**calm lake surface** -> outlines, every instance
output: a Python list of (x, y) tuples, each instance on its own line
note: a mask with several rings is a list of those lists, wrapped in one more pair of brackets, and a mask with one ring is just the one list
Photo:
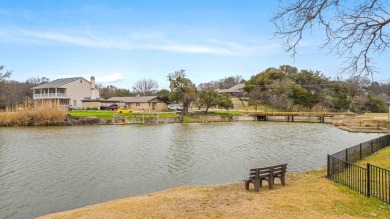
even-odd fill
[(326, 155), (336, 152), (364, 141), (379, 137), (382, 134), (356, 134), (345, 132), (327, 124), (309, 123), (236, 122), (228, 123), (184, 124), (107, 126), (45, 127), (0, 127), (0, 218), (30, 218), (116, 199), (144, 194), (179, 186), (219, 184), (229, 182), (238, 182), (247, 177), (250, 168), (288, 163), (288, 171), (300, 171), (320, 168), (326, 164)]

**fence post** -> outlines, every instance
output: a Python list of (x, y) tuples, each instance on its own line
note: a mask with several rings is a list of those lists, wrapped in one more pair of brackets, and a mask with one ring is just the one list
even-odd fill
[(348, 148), (346, 149), (345, 150), (346, 155), (345, 158), (347, 162), (345, 162), (345, 168), (348, 168), (348, 162), (347, 164), (348, 160)]
[(330, 176), (330, 156), (331, 155), (327, 154), (327, 177), (329, 180)]
[(388, 136), (387, 134), (386, 143), (388, 147), (390, 143), (390, 133)]
[(385, 139), (386, 143), (385, 143), (387, 148), (388, 145), (389, 147), (390, 141), (390, 134), (386, 136)]
[(383, 136), (381, 136), (381, 142), (382, 146), (381, 144), (381, 149), (385, 148), (386, 147), (385, 142), (385, 140)]
[(373, 151), (373, 141), (371, 139), (371, 154), (375, 153)]
[(360, 160), (362, 160), (362, 144), (360, 142)]
[(371, 187), (371, 182), (370, 184), (371, 179), (370, 174), (371, 176), (370, 171), (370, 165), (371, 167), (370, 163), (367, 163), (367, 178), (366, 176), (367, 180), (367, 197), (370, 197)]

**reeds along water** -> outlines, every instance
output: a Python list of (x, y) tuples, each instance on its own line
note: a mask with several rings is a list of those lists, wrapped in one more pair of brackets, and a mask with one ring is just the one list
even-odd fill
[(8, 106), (5, 108), (4, 112), (0, 112), (0, 126), (27, 126), (34, 125), (38, 126), (55, 125), (65, 125), (67, 110), (63, 108), (60, 108), (57, 101), (31, 100), (27, 100), (22, 103), (16, 105)]

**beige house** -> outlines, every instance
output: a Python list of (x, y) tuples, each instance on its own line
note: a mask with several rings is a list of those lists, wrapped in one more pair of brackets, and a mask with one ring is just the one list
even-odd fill
[(157, 96), (140, 96), (138, 95), (134, 97), (113, 97), (107, 100), (108, 101), (119, 102), (121, 106), (128, 106), (126, 107), (135, 111), (167, 111), (168, 109), (168, 102), (165, 101)]
[(68, 108), (70, 107), (75, 108), (85, 108), (83, 100), (88, 100), (87, 102), (90, 104), (96, 102), (98, 107), (101, 104), (97, 101), (99, 100), (99, 91), (95, 85), (95, 79), (92, 75), (91, 80), (92, 81), (88, 81), (82, 77), (67, 78), (59, 79), (31, 88), (33, 91), (33, 100), (53, 100), (57, 102), (58, 106)]

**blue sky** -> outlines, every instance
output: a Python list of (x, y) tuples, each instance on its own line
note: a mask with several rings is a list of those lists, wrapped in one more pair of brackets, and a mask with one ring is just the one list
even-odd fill
[[(327, 54), (327, 49), (320, 50), (322, 39), (319, 31), (314, 30), (307, 34), (301, 43), (295, 60), (285, 53), (279, 39), (273, 39), (274, 26), (269, 21), (273, 11), (277, 9), (277, 1), (247, 0), (243, 1), (217, 0), (212, 1), (200, 0), (119, 0), (115, 1), (79, 0), (30, 0), (24, 1), (12, 0), (0, 0), (0, 64), (13, 71), (12, 80), (24, 81), (31, 77), (47, 77), (53, 80), (58, 78), (82, 76), (88, 79), (93, 75), (98, 83), (131, 89), (134, 83), (141, 79), (155, 79), (162, 88), (168, 88), (167, 74), (185, 68), (188, 78), (197, 84), (240, 74), (245, 80), (269, 67), (278, 67), (284, 64), (292, 65), (302, 69), (318, 70), (327, 76), (332, 78), (338, 76), (341, 61), (336, 57)], [(387, 83), (390, 79), (385, 60), (390, 60), (389, 54), (383, 54), (377, 61), (379, 72), (374, 75), (374, 80)]]

